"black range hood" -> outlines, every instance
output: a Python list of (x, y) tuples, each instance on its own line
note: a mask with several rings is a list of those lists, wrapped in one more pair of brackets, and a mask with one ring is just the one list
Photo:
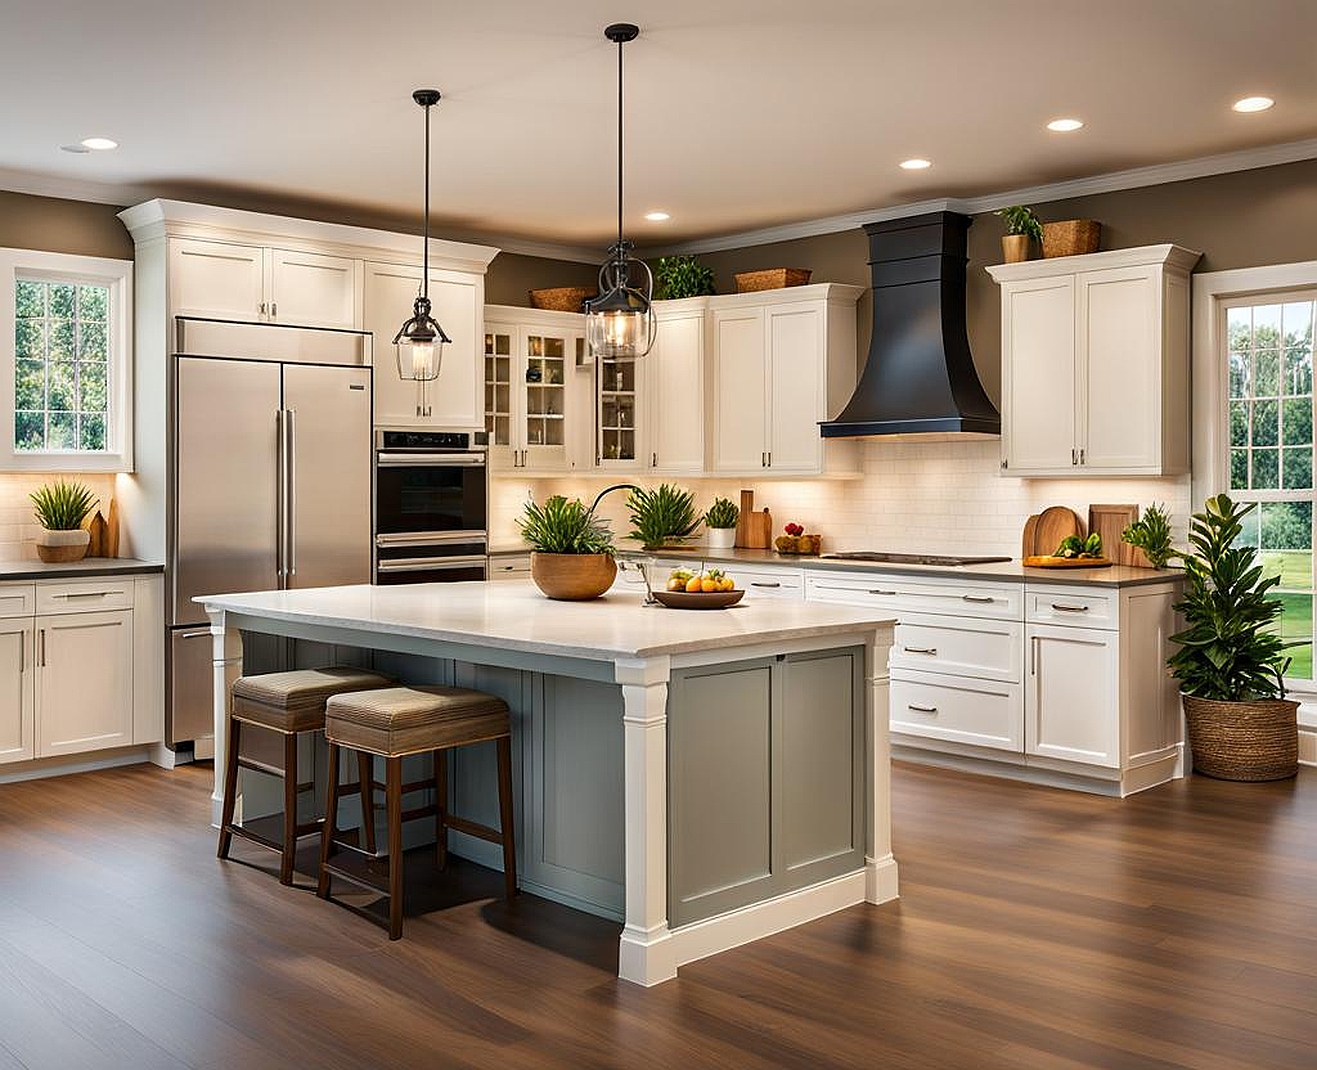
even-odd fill
[(966, 234), (972, 220), (966, 215), (946, 211), (864, 225), (869, 239), (873, 302), (873, 330), (867, 361), (851, 400), (836, 419), (819, 424), (823, 438), (833, 438), (922, 433), (959, 433), (1000, 434), (1001, 418), (985, 393), (973, 365), (966, 328)]

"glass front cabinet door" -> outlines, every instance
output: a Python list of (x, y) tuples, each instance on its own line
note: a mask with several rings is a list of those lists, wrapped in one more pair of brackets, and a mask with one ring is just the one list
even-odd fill
[(485, 427), (489, 448), (489, 465), (495, 469), (525, 469), (529, 471), (562, 471), (571, 468), (568, 447), (570, 396), (577, 337), (574, 333), (533, 324), (512, 325), (486, 322), (484, 350)]
[(598, 429), (597, 462), (601, 468), (633, 468), (638, 466), (640, 451), (638, 443), (640, 407), (640, 382), (641, 368), (636, 360), (598, 359), (597, 364), (597, 423)]

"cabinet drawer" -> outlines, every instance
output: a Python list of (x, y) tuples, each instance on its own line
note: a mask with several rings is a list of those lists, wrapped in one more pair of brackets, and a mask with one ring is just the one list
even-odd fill
[(106, 611), (110, 610), (131, 609), (133, 601), (133, 578), (128, 576), (122, 578), (89, 580), (38, 584), (36, 588), (36, 613), (40, 615)]
[(894, 671), (890, 684), (890, 724), (892, 732), (1023, 753), (1024, 720), (1022, 687), (1016, 683), (1000, 683), (946, 675)]
[(25, 617), (34, 615), (35, 609), (35, 588), (33, 584), (15, 584), (11, 585), (0, 585), (0, 618)]
[(529, 579), (531, 570), (530, 555), (526, 554), (511, 554), (491, 556), (489, 560), (488, 577), (491, 580)]
[(803, 570), (786, 568), (756, 569), (729, 565), (726, 570), (736, 581), (737, 587), (745, 589), (747, 598), (773, 598), (793, 600), (803, 600), (805, 596), (805, 583)]
[(875, 573), (867, 574), (841, 573), (810, 573), (807, 578), (807, 599), (814, 601), (879, 607), (890, 610), (1009, 620), (1023, 620), (1023, 585), (966, 581), (958, 578), (924, 577), (913, 578), (907, 574)]
[(1026, 589), (1027, 620), (1031, 623), (1044, 623), (1115, 630), (1118, 626), (1119, 593), (1115, 590), (1101, 591), (1078, 587), (1039, 587), (1030, 584)]
[(890, 662), (892, 669), (908, 669), (1009, 682), (1020, 682), (1023, 657), (1023, 625), (1019, 622), (903, 614), (896, 627)]

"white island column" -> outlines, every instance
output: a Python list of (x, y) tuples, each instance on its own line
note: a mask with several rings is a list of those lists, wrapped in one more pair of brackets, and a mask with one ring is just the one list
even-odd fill
[(620, 940), (619, 975), (622, 979), (649, 986), (674, 978), (678, 969), (668, 924), (667, 897), (667, 707), (670, 658), (662, 657), (646, 660), (616, 662), (616, 680), (622, 685), (625, 750), (625, 924)]

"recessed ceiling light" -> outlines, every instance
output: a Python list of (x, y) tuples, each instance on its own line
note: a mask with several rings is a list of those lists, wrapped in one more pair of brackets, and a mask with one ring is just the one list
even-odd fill
[(91, 150), (81, 144), (73, 144), (66, 144), (59, 146), (62, 151), (74, 154), (88, 154)]
[(902, 161), (899, 166), (903, 169), (910, 170), (920, 170), (929, 168), (932, 165), (930, 160), (919, 158), (912, 158)]
[(661, 222), (668, 221), (671, 217), (668, 212), (660, 210), (656, 210), (645, 213), (644, 219), (653, 222)]
[(118, 148), (118, 142), (112, 139), (101, 136), (92, 136), (82, 140), (81, 145), (88, 150), (101, 151), (106, 151)]
[(1275, 103), (1273, 99), (1265, 96), (1249, 96), (1236, 101), (1232, 106), (1235, 111), (1243, 113), (1250, 113), (1264, 111), (1270, 109)]
[(1047, 123), (1047, 129), (1056, 132), (1071, 132), (1081, 128), (1085, 125), (1081, 120), (1073, 118), (1057, 118)]

